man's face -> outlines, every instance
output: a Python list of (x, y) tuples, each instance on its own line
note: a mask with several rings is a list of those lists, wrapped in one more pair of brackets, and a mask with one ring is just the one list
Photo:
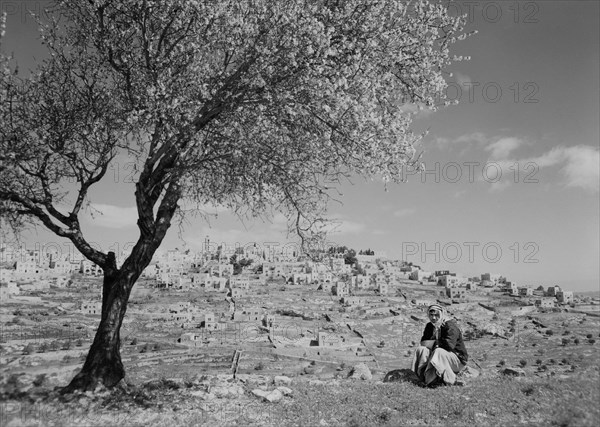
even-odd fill
[(430, 309), (432, 310), (429, 310), (428, 314), (430, 321), (434, 322), (434, 323), (438, 321), (440, 318), (441, 313), (440, 311), (435, 309)]

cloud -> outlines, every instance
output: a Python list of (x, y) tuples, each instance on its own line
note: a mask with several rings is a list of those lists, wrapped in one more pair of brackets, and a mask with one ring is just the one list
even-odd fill
[(86, 210), (85, 215), (86, 220), (96, 226), (111, 228), (124, 228), (137, 225), (136, 224), (138, 216), (136, 207), (122, 207), (106, 204), (90, 203), (90, 209)]
[(598, 192), (600, 184), (600, 152), (598, 147), (586, 146), (576, 146), (565, 149), (566, 162), (562, 169), (562, 172), (566, 180), (566, 185), (570, 187), (577, 187), (594, 192)]
[(563, 182), (565, 186), (580, 188), (594, 192), (599, 192), (600, 169), (600, 152), (598, 147), (583, 145), (569, 147), (559, 146), (540, 156), (526, 160), (524, 162), (531, 162), (541, 169), (547, 167), (562, 165), (561, 172), (563, 176)]
[(524, 140), (514, 137), (509, 137), (505, 138), (502, 138), (486, 147), (486, 151), (491, 151), (491, 157), (495, 159), (503, 159), (508, 158), (511, 152), (518, 148), (524, 144)]
[(396, 217), (403, 217), (411, 215), (416, 212), (416, 209), (412, 208), (404, 208), (393, 212), (393, 215)]
[(598, 192), (600, 185), (600, 152), (598, 147), (586, 145), (579, 145), (571, 147), (558, 146), (538, 156), (524, 159), (508, 159), (495, 162), (504, 173), (502, 180), (492, 184), (491, 191), (499, 191), (508, 187), (511, 179), (514, 179), (513, 169), (518, 164), (523, 174), (527, 175), (531, 182), (538, 182), (537, 172), (543, 168), (560, 167), (559, 171), (562, 176), (562, 184), (567, 187), (579, 188), (592, 192)]

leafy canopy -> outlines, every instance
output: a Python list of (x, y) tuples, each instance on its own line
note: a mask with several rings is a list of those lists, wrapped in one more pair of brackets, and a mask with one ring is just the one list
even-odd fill
[(201, 0), (89, 0), (56, 0), (40, 33), (50, 54), (28, 78), (19, 77), (11, 58), (0, 56), (0, 212), (15, 223), (35, 219), (60, 236), (68, 237), (89, 258), (98, 263), (106, 262), (105, 255), (86, 244), (77, 217), (89, 201), (88, 189), (103, 178), (117, 155), (126, 153), (136, 158), (139, 172), (135, 193), (141, 241), (159, 244), (182, 202), (225, 204), (240, 213), (259, 214), (272, 206), (289, 214), (290, 224), (303, 236), (315, 227), (339, 179), (356, 174), (381, 177), (386, 181), (399, 181), (401, 168), (415, 160), (415, 143), (420, 137), (409, 130), (415, 105), (434, 109), (445, 89), (444, 71), (452, 60), (449, 45), (464, 37), (461, 18), (449, 16), (444, 5), (425, 1), (371, 0)]

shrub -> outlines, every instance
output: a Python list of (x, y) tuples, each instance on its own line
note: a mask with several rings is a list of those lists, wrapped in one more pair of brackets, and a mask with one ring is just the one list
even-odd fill
[(586, 338), (590, 339), (594, 336), (591, 334), (592, 333), (588, 334), (587, 333)]
[(259, 362), (255, 367), (254, 369), (257, 370), (262, 370), (264, 369), (264, 365), (263, 362)]
[(527, 360), (525, 359), (521, 359), (519, 362), (519, 364), (522, 366), (520, 367), (525, 367), (527, 364)]
[(570, 340), (567, 338), (563, 338), (562, 341), (562, 345), (565, 346), (568, 344), (569, 344)]
[(591, 344), (595, 344), (596, 340), (595, 342), (595, 339), (590, 339), (587, 341)]
[(536, 361), (536, 363), (537, 365), (541, 365), (542, 364), (542, 360), (538, 358)]
[(37, 376), (32, 382), (34, 386), (38, 387), (42, 385), (45, 381), (46, 379), (46, 375), (47, 374), (43, 373), (38, 375)]
[(549, 363), (552, 364), (556, 364), (556, 360), (552, 358), (552, 359), (549, 360)]
[(503, 358), (502, 361), (501, 359), (499, 363), (502, 367), (503, 366), (507, 363), (506, 362)]
[(574, 342), (574, 344), (578, 345), (580, 342), (579, 338), (575, 338), (573, 342)]
[(549, 329), (545, 331), (546, 335), (551, 336), (555, 333), (550, 329)]
[(130, 345), (137, 345), (138, 343), (137, 338), (135, 338), (131, 341)]

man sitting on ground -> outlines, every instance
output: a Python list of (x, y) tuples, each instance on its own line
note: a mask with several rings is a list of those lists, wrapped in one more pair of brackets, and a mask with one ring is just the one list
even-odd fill
[(416, 350), (413, 362), (412, 369), (426, 386), (433, 386), (441, 384), (455, 385), (463, 385), (455, 379), (457, 374), (466, 367), (468, 356), (461, 332), (456, 321), (448, 316), (445, 309), (440, 304), (431, 304), (428, 309), (428, 314), (430, 322), (426, 325), (420, 345)]

